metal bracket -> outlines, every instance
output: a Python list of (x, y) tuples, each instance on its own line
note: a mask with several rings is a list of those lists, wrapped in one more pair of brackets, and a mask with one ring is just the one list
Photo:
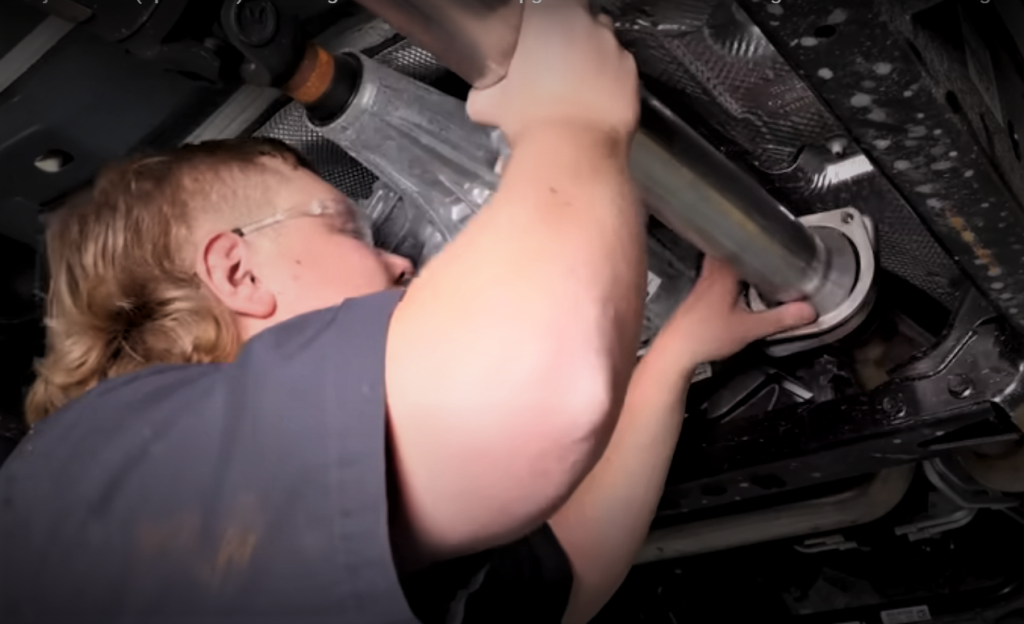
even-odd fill
[(672, 515), (701, 510), (793, 489), (872, 473), (896, 465), (915, 463), (961, 449), (1020, 437), (1020, 431), (1008, 416), (1020, 407), (1021, 393), (1007, 390), (1024, 386), (1024, 347), (974, 291), (964, 300), (946, 333), (931, 349), (890, 374), (892, 379), (867, 393), (839, 397), (818, 403), (807, 402), (772, 410), (751, 418), (720, 420), (693, 418), (686, 420), (658, 515), (665, 520)]
[(904, 535), (912, 542), (935, 537), (948, 531), (963, 527), (972, 521), (978, 510), (973, 508), (971, 509), (960, 509), (946, 516), (927, 519), (895, 528), (896, 535)]
[(861, 548), (857, 542), (848, 540), (840, 534), (836, 534), (822, 537), (805, 539), (803, 543), (794, 545), (795, 549), (802, 553), (811, 554), (830, 551), (840, 551)]
[(907, 524), (901, 525), (894, 528), (895, 535), (906, 536), (909, 541), (913, 542), (938, 536), (948, 531), (963, 527), (972, 521), (977, 513), (978, 509), (973, 507), (969, 508), (964, 507), (940, 491), (932, 491), (929, 496), (929, 507), (928, 511)]

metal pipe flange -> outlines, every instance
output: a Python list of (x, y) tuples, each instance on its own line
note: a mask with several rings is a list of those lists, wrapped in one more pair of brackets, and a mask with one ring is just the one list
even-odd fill
[[(822, 242), (830, 247), (828, 274), (834, 282), (849, 284), (849, 292), (831, 310), (823, 311), (814, 323), (766, 338), (765, 351), (774, 356), (785, 356), (833, 342), (849, 334), (867, 318), (875, 299), (875, 278), (876, 270), (874, 225), (870, 218), (851, 207), (800, 217), (800, 221), (817, 235)], [(754, 288), (748, 289), (748, 304), (753, 311), (763, 311), (768, 307)]]

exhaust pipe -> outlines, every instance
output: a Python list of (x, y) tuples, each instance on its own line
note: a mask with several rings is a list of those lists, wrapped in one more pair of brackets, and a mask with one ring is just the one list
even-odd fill
[(475, 87), (484, 88), (497, 84), (504, 78), (516, 48), (523, 17), (524, 0), (358, 0), (366, 7), (420, 47), (430, 52), (442, 63)]
[[(849, 263), (831, 261), (832, 250), (750, 178), (660, 103), (648, 96), (644, 99), (649, 108), (671, 127), (668, 146), (642, 130), (633, 144), (630, 160), (632, 173), (649, 211), (663, 223), (710, 255), (729, 261), (765, 302), (778, 303), (808, 299), (822, 316), (840, 306), (849, 295), (858, 277)], [(481, 88), (496, 84), (504, 77), (515, 50), (525, 5), (519, 0), (357, 0), (476, 87)]]
[(872, 522), (891, 512), (903, 498), (909, 488), (916, 469), (914, 464), (887, 469), (879, 473), (868, 482), (845, 492), (817, 499), (721, 518), (688, 523), (654, 531), (648, 537), (634, 563), (639, 564), (712, 552), (772, 541), (839, 530)]

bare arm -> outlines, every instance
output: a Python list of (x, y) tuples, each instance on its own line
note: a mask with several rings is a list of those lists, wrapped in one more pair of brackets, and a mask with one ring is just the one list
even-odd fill
[(588, 622), (615, 591), (629, 569), (646, 536), (661, 494), (683, 420), (685, 400), (692, 369), (688, 364), (671, 374), (658, 366), (663, 353), (652, 348), (638, 366), (628, 391), (622, 415), (604, 456), (564, 507), (555, 514), (550, 523), (572, 563), (574, 574), (573, 587), (565, 623)]
[(565, 622), (573, 624), (585, 622), (595, 615), (622, 582), (646, 536), (660, 498), (683, 419), (686, 394), (693, 371), (700, 362), (723, 359), (749, 342), (814, 319), (813, 309), (808, 304), (791, 304), (763, 314), (752, 314), (736, 305), (738, 291), (736, 277), (725, 265), (713, 260), (706, 263), (700, 282), (665, 327), (633, 374), (620, 420), (603, 457), (565, 505), (553, 517), (549, 522), (570, 559), (574, 570), (574, 583)]
[(560, 506), (596, 462), (608, 440), (625, 393), (641, 322), (644, 264), (643, 215), (627, 173), (627, 149), (635, 120), (635, 67), (610, 34), (583, 13), (574, 14), (552, 14), (584, 50), (557, 70), (559, 83), (576, 71), (590, 76), (603, 92), (612, 89), (598, 72), (611, 70), (619, 92), (610, 94), (613, 111), (571, 114), (580, 98), (569, 89), (537, 88), (550, 78), (531, 55), (546, 42), (549, 23), (526, 25), (516, 63), (505, 82), (471, 102), (476, 118), (503, 127), (514, 152), (496, 196), (410, 287), (393, 318), (388, 342), (386, 378), (390, 423), (405, 529), (398, 553), (410, 563), (423, 563), (506, 542), (537, 526)]

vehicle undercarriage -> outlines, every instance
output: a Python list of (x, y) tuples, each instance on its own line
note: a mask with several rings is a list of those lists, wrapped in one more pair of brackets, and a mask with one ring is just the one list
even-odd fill
[[(635, 175), (651, 190), (646, 342), (687, 293), (699, 271), (700, 248), (744, 255), (751, 271), (812, 238), (827, 284), (842, 283), (814, 330), (758, 344), (729, 360), (704, 367), (690, 392), (684, 428), (656, 520), (633, 573), (601, 617), (607, 622), (738, 621), (865, 622), (1024, 622), (1024, 507), (1024, 219), (1019, 128), (1024, 128), (1024, 2), (960, 0), (603, 0), (598, 6), (613, 17), (620, 40), (636, 56), (644, 87), (643, 136), (651, 136), (659, 155), (738, 206), (736, 217), (760, 223), (759, 238), (730, 239), (737, 229), (711, 211), (702, 217), (675, 209), (680, 178), (654, 179), (654, 156), (636, 161)], [(126, 9), (117, 0), (25, 0), (0, 7), (0, 250), (3, 260), (0, 334), (7, 382), (0, 389), (0, 438), (13, 445), (23, 433), (20, 402), (42, 344), (41, 297), (46, 281), (38, 218), (88, 182), (104, 162), (134, 151), (248, 134), (280, 138), (303, 152), (326, 179), (371, 211), (379, 239), (423, 264), (451, 235), (379, 171), (306, 122), (304, 109), (265, 85), (280, 49), (235, 49), (218, 23), (218, 3), (166, 0)], [(456, 98), (464, 98), (469, 86), (427, 52), (355, 3), (246, 1), (274, 5), (332, 54), (350, 50)], [(751, 280), (750, 305), (786, 298), (787, 266)], [(772, 201), (799, 219), (797, 229), (777, 223)], [(703, 169), (694, 153), (724, 161)]]

